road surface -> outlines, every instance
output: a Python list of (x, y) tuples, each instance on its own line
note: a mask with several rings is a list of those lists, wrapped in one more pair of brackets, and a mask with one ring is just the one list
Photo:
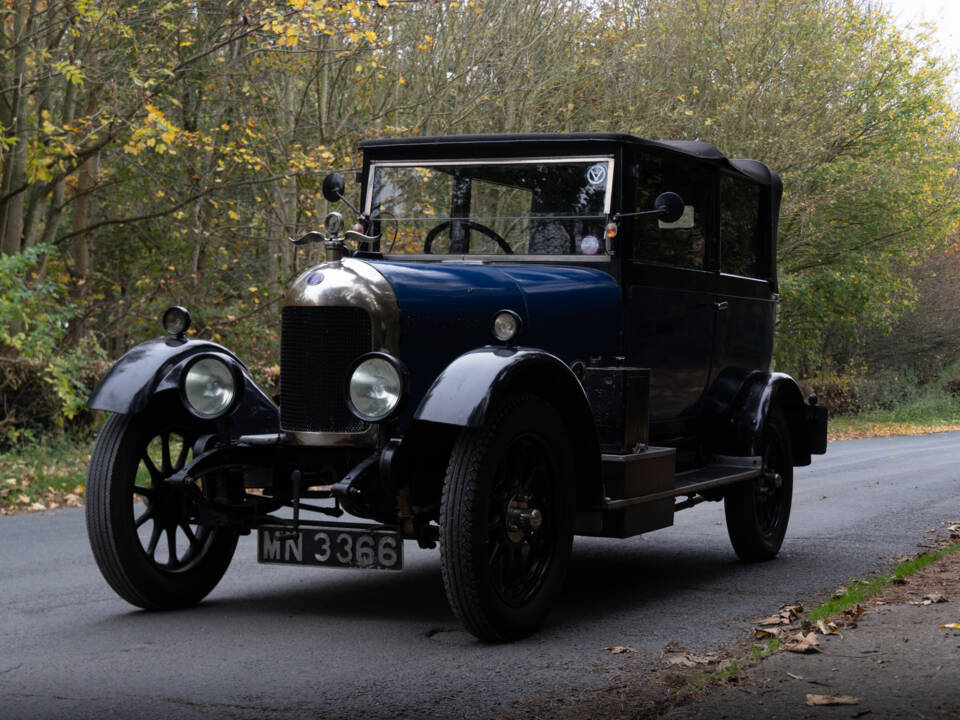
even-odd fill
[(624, 659), (604, 649), (625, 644), (642, 653), (657, 653), (670, 641), (704, 651), (744, 634), (753, 618), (769, 614), (788, 601), (811, 603), (838, 586), (917, 550), (917, 537), (960, 515), (960, 432), (904, 438), (858, 440), (832, 444), (827, 455), (796, 471), (793, 513), (783, 551), (774, 562), (746, 566), (735, 558), (726, 535), (721, 503), (706, 503), (676, 515), (676, 526), (630, 540), (577, 539), (566, 590), (542, 631), (528, 640), (501, 646), (482, 645), (460, 631), (444, 599), (438, 553), (406, 544), (406, 569), (400, 573), (258, 566), (253, 536), (244, 538), (223, 581), (202, 605), (182, 612), (148, 613), (134, 609), (114, 594), (99, 575), (87, 543), (82, 509), (0, 518), (0, 718), (328, 718), (485, 718), (510, 709), (515, 700), (554, 695), (570, 688), (610, 684)]

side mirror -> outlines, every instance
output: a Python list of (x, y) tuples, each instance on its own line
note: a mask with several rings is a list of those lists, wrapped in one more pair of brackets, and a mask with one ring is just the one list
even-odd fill
[(330, 202), (336, 202), (342, 199), (345, 188), (345, 183), (343, 177), (338, 173), (330, 173), (324, 180), (322, 186), (322, 193), (326, 200)]
[(654, 203), (654, 208), (658, 215), (659, 220), (666, 223), (672, 223), (677, 221), (682, 217), (685, 207), (684, 202), (678, 194), (673, 192), (664, 192), (657, 197)]

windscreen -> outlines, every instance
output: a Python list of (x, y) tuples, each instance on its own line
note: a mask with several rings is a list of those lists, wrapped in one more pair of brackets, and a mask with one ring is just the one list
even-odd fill
[(387, 254), (410, 253), (474, 255), (605, 255), (603, 236), (612, 183), (612, 158), (577, 158), (573, 159), (446, 163), (372, 163), (366, 211), (374, 222), (374, 232), (381, 234), (381, 250)]

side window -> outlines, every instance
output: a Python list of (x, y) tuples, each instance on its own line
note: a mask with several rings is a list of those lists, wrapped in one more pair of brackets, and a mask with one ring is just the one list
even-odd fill
[(723, 273), (754, 277), (758, 274), (760, 187), (746, 180), (722, 174), (719, 180), (720, 226), (720, 266)]
[(652, 209), (657, 195), (669, 191), (678, 193), (684, 201), (685, 209), (683, 216), (672, 224), (648, 217), (637, 218), (633, 258), (646, 262), (701, 269), (705, 267), (707, 256), (707, 225), (709, 213), (708, 201), (711, 180), (709, 171), (678, 158), (644, 155), (637, 166), (636, 207), (638, 211)]

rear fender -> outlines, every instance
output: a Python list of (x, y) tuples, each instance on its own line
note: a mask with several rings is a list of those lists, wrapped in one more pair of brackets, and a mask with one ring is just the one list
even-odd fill
[(578, 504), (594, 503), (603, 495), (600, 474), (600, 448), (594, 419), (584, 390), (576, 376), (560, 359), (544, 351), (530, 348), (509, 348), (488, 346), (465, 353), (448, 365), (429, 388), (414, 415), (415, 420), (432, 422), (461, 427), (479, 427), (484, 424), (490, 407), (508, 393), (520, 391), (537, 394), (555, 407), (564, 425), (573, 451), (576, 470)]
[(716, 434), (720, 439), (718, 450), (723, 454), (750, 456), (762, 455), (763, 430), (773, 409), (781, 409), (788, 424), (790, 434), (793, 466), (808, 466), (811, 461), (811, 449), (807, 431), (806, 408), (800, 388), (792, 377), (783, 373), (757, 372), (748, 374), (732, 401), (732, 412), (720, 421), (722, 426)]

